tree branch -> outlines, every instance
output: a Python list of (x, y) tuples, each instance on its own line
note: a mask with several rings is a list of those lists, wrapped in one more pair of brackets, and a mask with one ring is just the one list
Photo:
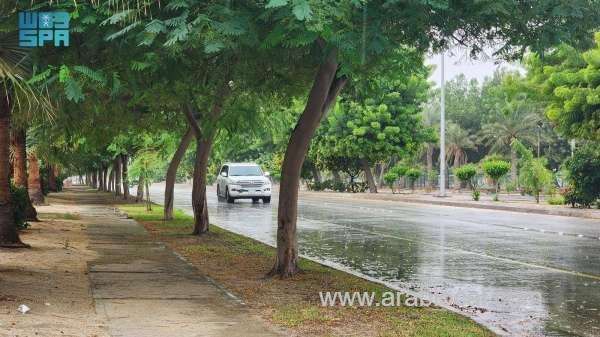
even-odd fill
[(188, 102), (183, 110), (187, 120), (190, 127), (194, 132), (195, 135), (197, 139), (201, 138), (202, 134), (201, 128), (200, 127), (196, 119), (195, 115), (197, 115), (198, 114), (190, 102)]

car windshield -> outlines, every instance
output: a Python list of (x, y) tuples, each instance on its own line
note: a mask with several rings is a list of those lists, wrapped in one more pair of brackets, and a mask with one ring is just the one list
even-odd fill
[(232, 176), (261, 176), (263, 175), (262, 171), (259, 166), (251, 165), (247, 165), (249, 166), (231, 166), (229, 169), (229, 175)]

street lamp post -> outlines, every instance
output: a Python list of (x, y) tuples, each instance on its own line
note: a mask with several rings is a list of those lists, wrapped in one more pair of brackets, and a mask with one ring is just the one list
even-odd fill
[(440, 197), (446, 196), (446, 179), (445, 142), (445, 91), (444, 56), (444, 51), (441, 54), (441, 91), (440, 114), (440, 154), (439, 159), (440, 163), (439, 190)]
[(539, 159), (540, 155), (541, 137), (541, 131), (543, 126), (543, 122), (542, 121), (538, 121), (537, 126), (538, 126), (537, 135), (537, 156)]

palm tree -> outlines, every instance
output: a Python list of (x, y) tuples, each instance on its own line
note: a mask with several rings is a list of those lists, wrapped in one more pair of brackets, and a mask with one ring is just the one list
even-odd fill
[(518, 161), (517, 154), (510, 144), (516, 139), (524, 143), (536, 144), (537, 138), (537, 124), (540, 118), (523, 96), (506, 103), (502, 112), (497, 115), (496, 120), (483, 126), (480, 133), (480, 137), (484, 144), (489, 147), (491, 153), (510, 152), (511, 172), (511, 181), (516, 184), (517, 182), (517, 165)]
[(455, 168), (467, 163), (467, 155), (466, 150), (473, 149), (473, 150), (477, 148), (475, 141), (475, 135), (469, 134), (469, 132), (455, 123), (451, 122), (447, 124), (446, 139), (446, 159), (448, 162), (453, 161), (452, 166)]
[[(29, 111), (37, 109), (47, 103), (41, 94), (27, 83), (26, 79), (30, 75), (31, 65), (27, 49), (18, 47), (18, 36), (17, 32), (6, 27), (2, 27), (0, 35), (0, 158), (0, 247), (27, 247), (19, 238), (13, 213), (13, 208), (10, 187), (10, 172), (11, 168), (8, 160), (10, 151), (11, 114), (15, 111)], [(5, 2), (0, 7), (0, 18), (4, 22), (12, 22), (6, 19), (17, 14), (16, 4), (9, 4)]]

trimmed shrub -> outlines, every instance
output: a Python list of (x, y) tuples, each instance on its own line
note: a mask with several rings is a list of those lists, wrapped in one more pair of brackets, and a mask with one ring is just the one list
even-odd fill
[(487, 160), (482, 163), (482, 168), (486, 176), (488, 176), (494, 183), (496, 192), (495, 193), (494, 200), (496, 201), (498, 200), (499, 186), (499, 180), (504, 176), (510, 171), (510, 163), (502, 160)]
[(398, 179), (401, 177), (405, 176), (405, 175), (409, 168), (403, 165), (400, 164), (393, 167), (388, 171), (396, 175)]
[(415, 182), (421, 175), (422, 174), (420, 169), (416, 168), (410, 168), (406, 170), (405, 175), (405, 176), (408, 180), (410, 186), (413, 191)]
[(392, 172), (387, 172), (383, 177), (385, 183), (391, 188), (393, 194), (394, 192), (395, 194), (394, 187), (394, 186), (399, 177), (398, 176), (396, 173)]
[(16, 187), (11, 182), (10, 186), (10, 190), (13, 207), (13, 212), (14, 220), (18, 229), (24, 229), (28, 227), (28, 223), (26, 221), (26, 211), (28, 194), (24, 187)]
[(466, 164), (454, 169), (454, 175), (462, 182), (469, 185), (472, 189), (473, 187), (473, 179), (476, 175), (477, 173), (477, 169), (476, 165), (472, 164)]
[(472, 191), (472, 197), (474, 201), (478, 201), (480, 196), (480, 192), (478, 189), (476, 178), (477, 170), (477, 166), (474, 164), (466, 164), (455, 169), (454, 170), (454, 175), (462, 182), (468, 184)]

